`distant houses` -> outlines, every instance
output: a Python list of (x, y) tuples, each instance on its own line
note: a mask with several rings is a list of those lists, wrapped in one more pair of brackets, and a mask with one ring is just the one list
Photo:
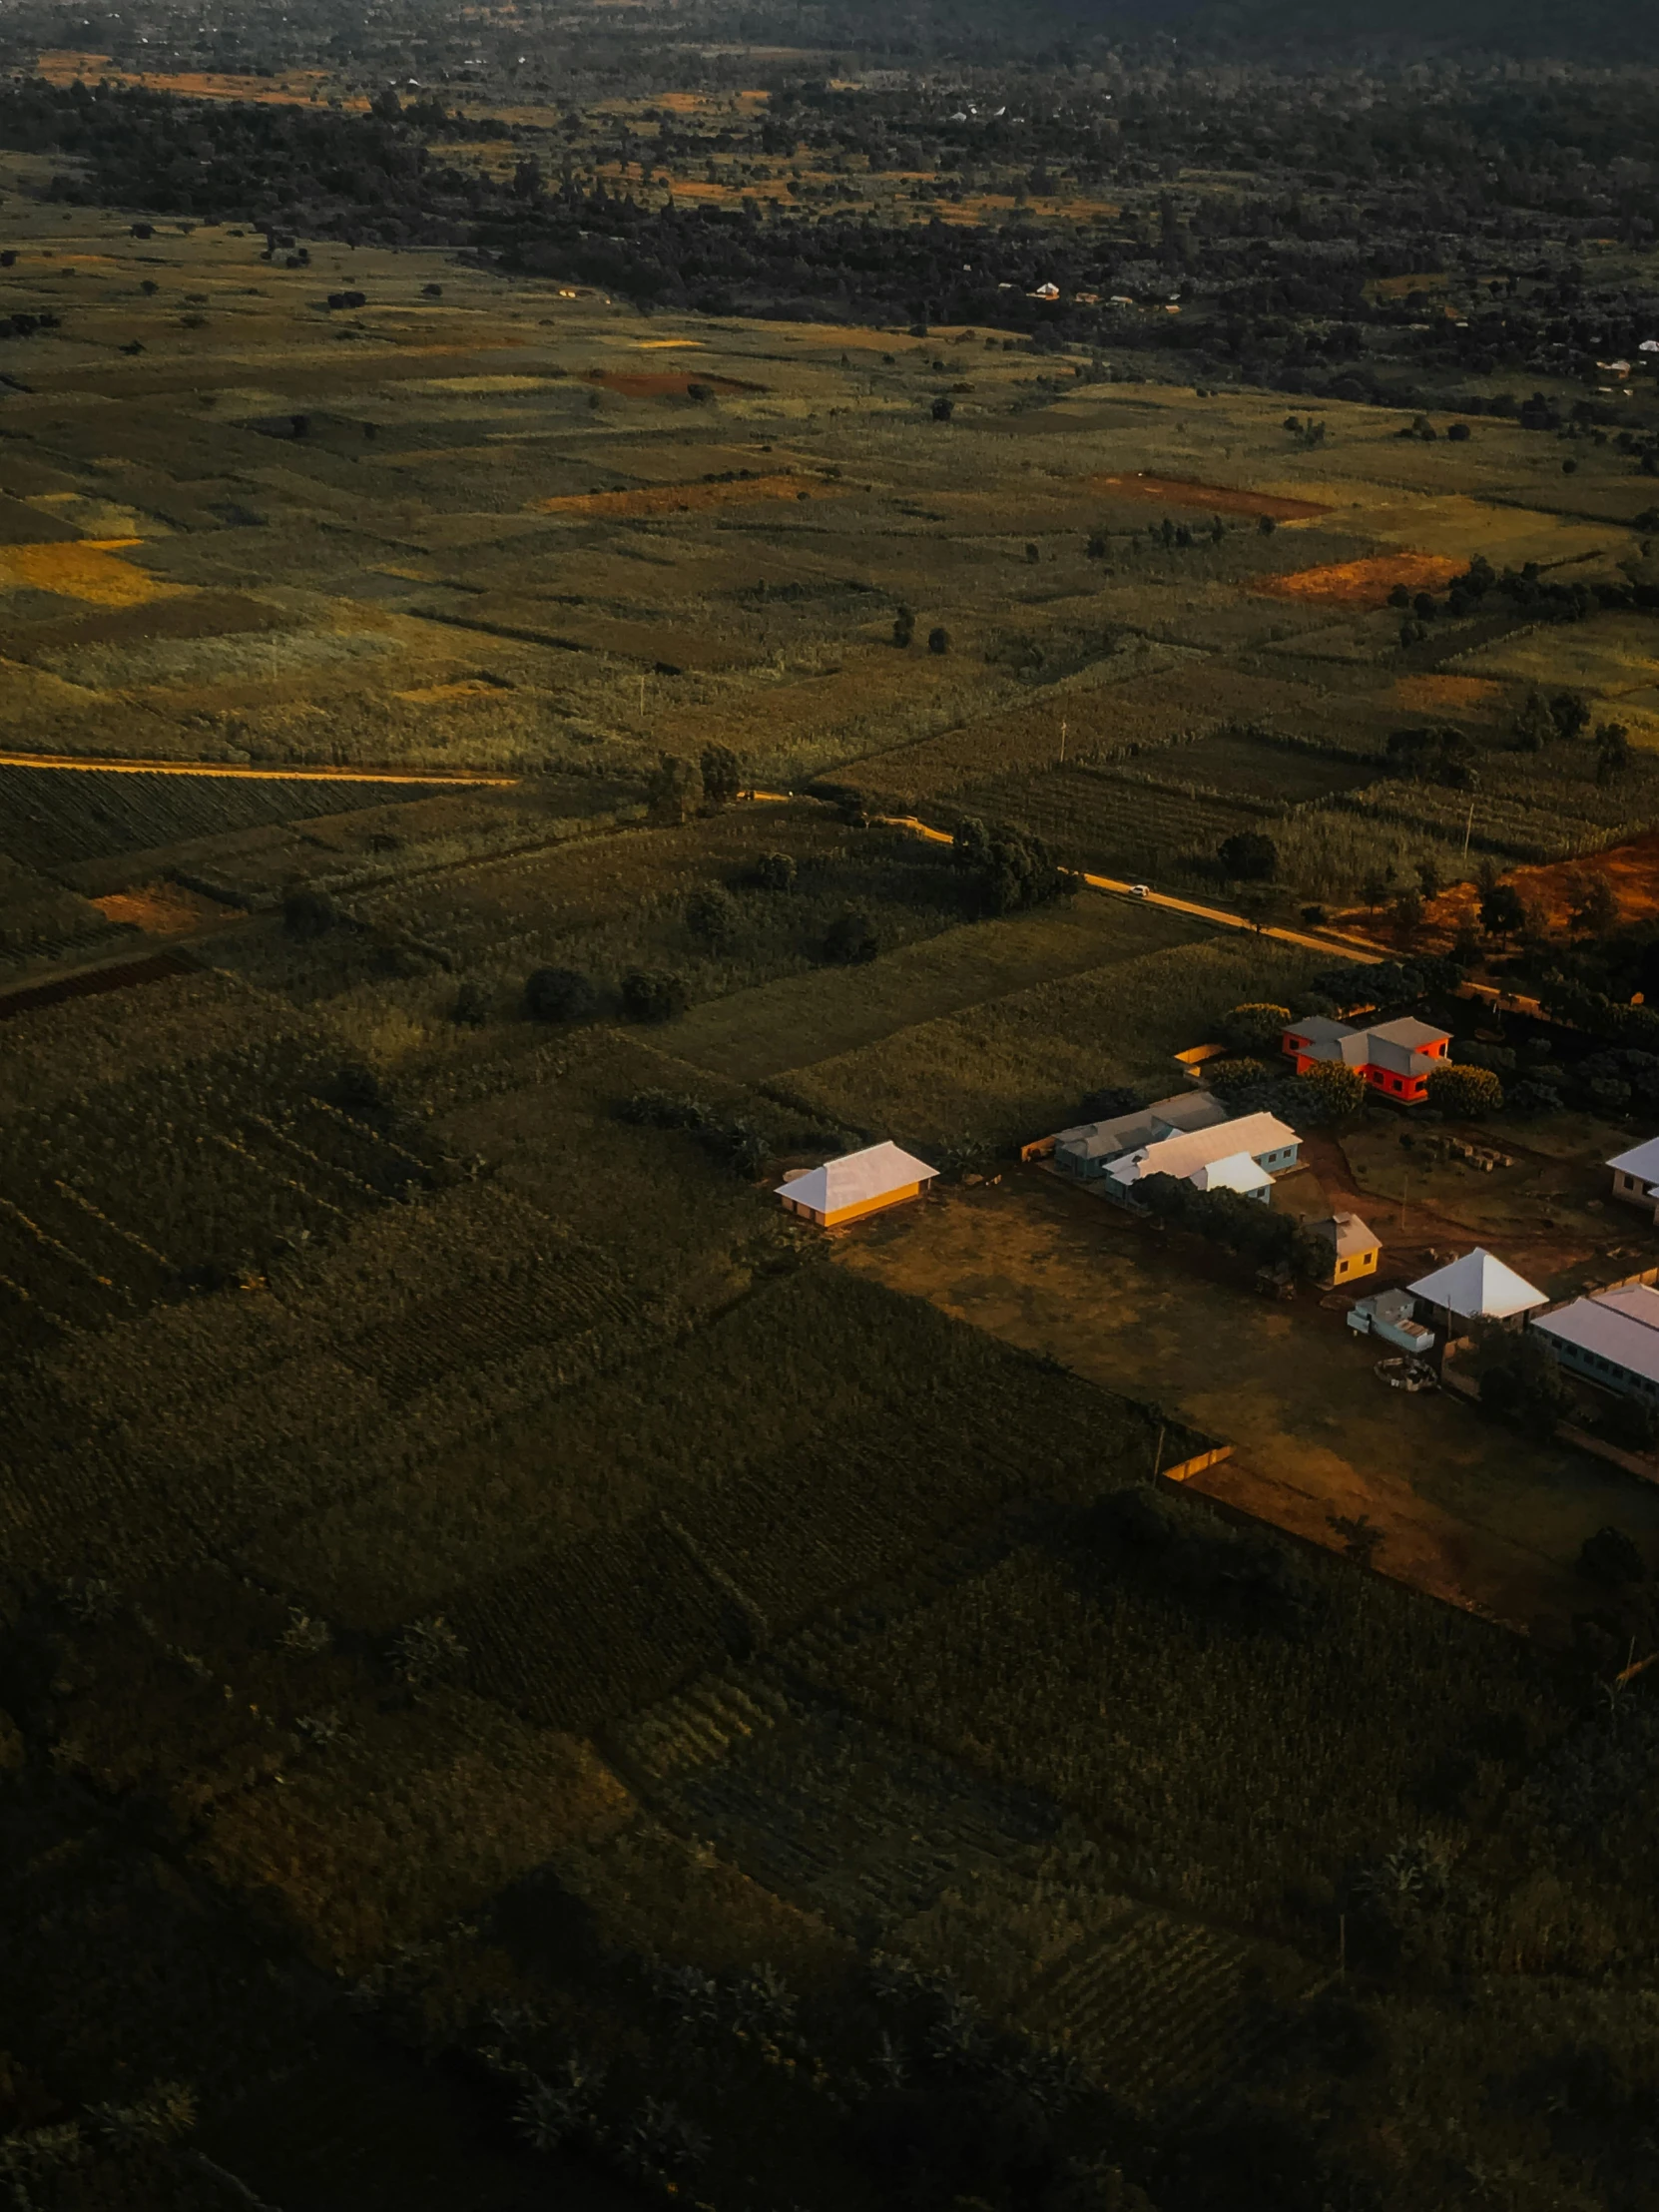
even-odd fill
[(938, 1171), (888, 1141), (830, 1161), (817, 1168), (792, 1174), (775, 1191), (788, 1211), (825, 1228), (838, 1227), (922, 1195), (936, 1178)]
[(1530, 1327), (1546, 1340), (1564, 1370), (1621, 1394), (1659, 1403), (1659, 1293), (1648, 1285), (1636, 1284), (1585, 1296), (1536, 1318)]
[(1427, 1096), (1427, 1079), (1436, 1067), (1445, 1063), (1451, 1034), (1409, 1016), (1359, 1030), (1331, 1017), (1313, 1016), (1291, 1025), (1283, 1032), (1282, 1049), (1301, 1075), (1322, 1064), (1335, 1062), (1354, 1068), (1373, 1090), (1399, 1104), (1420, 1104)]

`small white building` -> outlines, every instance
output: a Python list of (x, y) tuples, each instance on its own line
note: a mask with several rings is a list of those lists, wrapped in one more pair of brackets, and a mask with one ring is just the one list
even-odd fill
[(823, 1227), (835, 1227), (923, 1194), (930, 1187), (938, 1172), (892, 1143), (886, 1142), (830, 1161), (816, 1169), (791, 1174), (776, 1190), (786, 1209)]
[(1202, 1165), (1187, 1178), (1195, 1188), (1204, 1191), (1230, 1190), (1263, 1203), (1269, 1202), (1273, 1179), (1248, 1153), (1242, 1151), (1219, 1160)]
[(1652, 1218), (1659, 1222), (1659, 1136), (1648, 1140), (1615, 1156), (1605, 1163), (1611, 1171), (1613, 1197), (1639, 1207)]
[(1470, 1322), (1509, 1322), (1548, 1303), (1544, 1294), (1482, 1248), (1477, 1248), (1409, 1286), (1412, 1297), (1431, 1310), (1449, 1335), (1456, 1335)]

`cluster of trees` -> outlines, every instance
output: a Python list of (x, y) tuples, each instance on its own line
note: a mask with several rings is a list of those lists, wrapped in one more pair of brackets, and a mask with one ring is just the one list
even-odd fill
[(952, 839), (952, 861), (969, 878), (971, 899), (981, 913), (997, 915), (1034, 908), (1074, 894), (1080, 885), (1078, 875), (1057, 865), (1043, 840), (1027, 833), (1003, 830), (991, 830), (978, 818), (964, 818), (958, 825)]
[(1199, 1235), (1259, 1268), (1281, 1269), (1310, 1282), (1320, 1280), (1329, 1271), (1332, 1249), (1292, 1216), (1228, 1190), (1200, 1191), (1184, 1178), (1163, 1174), (1146, 1177), (1137, 1187), (1140, 1202), (1166, 1224)]
[(693, 1132), (715, 1158), (746, 1178), (758, 1176), (766, 1164), (772, 1149), (766, 1132), (749, 1116), (722, 1111), (695, 1097), (653, 1087), (633, 1094), (616, 1105), (617, 1119), (636, 1125)]

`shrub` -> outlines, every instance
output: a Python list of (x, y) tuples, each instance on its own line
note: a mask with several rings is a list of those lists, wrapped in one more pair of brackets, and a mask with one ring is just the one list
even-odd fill
[(1601, 1434), (1616, 1447), (1637, 1453), (1651, 1452), (1659, 1438), (1659, 1415), (1652, 1406), (1637, 1398), (1622, 1395), (1614, 1398), (1598, 1415), (1596, 1425)]
[(304, 941), (317, 938), (340, 924), (344, 917), (336, 903), (327, 893), (300, 885), (290, 887), (283, 893), (282, 908), (284, 930), (289, 935)]
[(1209, 1087), (1219, 1095), (1225, 1096), (1233, 1092), (1273, 1080), (1276, 1072), (1264, 1060), (1248, 1057), (1243, 1057), (1225, 1063), (1210, 1076)]
[(1292, 1019), (1290, 1008), (1270, 1002), (1245, 1002), (1229, 1010), (1220, 1024), (1223, 1039), (1238, 1051), (1277, 1050)]
[(490, 1008), (490, 996), (486, 988), (478, 982), (468, 980), (460, 985), (451, 1009), (451, 1021), (460, 1026), (478, 1027), (488, 1019)]
[(1367, 1096), (1367, 1083), (1359, 1071), (1343, 1062), (1319, 1062), (1295, 1078), (1296, 1089), (1315, 1110), (1319, 1121), (1340, 1119), (1359, 1110)]
[(579, 971), (549, 965), (534, 971), (527, 980), (525, 988), (526, 1009), (532, 1018), (548, 1022), (571, 1023), (590, 1018), (597, 1009), (598, 993), (589, 978)]
[(711, 807), (720, 809), (737, 800), (743, 785), (742, 767), (739, 755), (724, 745), (712, 744), (702, 750), (700, 767), (704, 800)]
[(1502, 1108), (1504, 1100), (1502, 1087), (1496, 1074), (1487, 1069), (1453, 1063), (1434, 1068), (1426, 1081), (1427, 1103), (1440, 1114), (1459, 1119), (1477, 1119)]
[(685, 1011), (688, 1001), (687, 985), (683, 977), (672, 971), (634, 969), (624, 976), (621, 987), (623, 1007), (630, 1019), (644, 1023), (660, 1023), (677, 1017)]
[(874, 959), (879, 951), (879, 941), (871, 918), (861, 909), (849, 906), (831, 923), (824, 942), (824, 955), (827, 960), (840, 964), (860, 964)]
[(1218, 856), (1224, 872), (1232, 879), (1243, 881), (1270, 881), (1278, 872), (1279, 858), (1277, 847), (1270, 837), (1260, 831), (1240, 831), (1226, 838), (1219, 848)]
[(1646, 1580), (1646, 1562), (1634, 1541), (1624, 1530), (1607, 1524), (1585, 1540), (1578, 1557), (1577, 1570), (1585, 1578), (1610, 1587)]
[(951, 643), (950, 635), (947, 629), (942, 626), (936, 626), (929, 631), (927, 642), (927, 648), (930, 654), (941, 656), (948, 654)]
[(703, 777), (699, 763), (664, 752), (647, 785), (647, 801), (652, 820), (677, 827), (700, 808), (704, 799)]
[(693, 893), (687, 902), (686, 919), (691, 932), (717, 949), (729, 946), (736, 934), (740, 917), (737, 905), (730, 893), (718, 886), (708, 886)]
[(753, 877), (757, 886), (768, 891), (787, 892), (795, 887), (798, 872), (796, 860), (788, 853), (775, 851), (763, 854), (754, 866)]
[(900, 606), (894, 613), (891, 636), (895, 647), (907, 649), (913, 641), (915, 622), (913, 611), (906, 606)]

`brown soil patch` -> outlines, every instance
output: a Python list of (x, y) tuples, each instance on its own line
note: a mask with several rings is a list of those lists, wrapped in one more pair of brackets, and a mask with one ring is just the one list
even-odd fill
[(1404, 710), (1425, 714), (1444, 713), (1484, 714), (1500, 710), (1509, 695), (1509, 686), (1495, 680), (1465, 676), (1426, 673), (1400, 677), (1393, 687), (1393, 700)]
[(695, 382), (709, 390), (734, 393), (765, 391), (765, 385), (693, 370), (608, 370), (594, 369), (584, 372), (584, 379), (626, 396), (648, 397), (661, 396), (686, 396), (690, 385)]
[(1441, 590), (1466, 567), (1466, 563), (1436, 554), (1406, 553), (1327, 566), (1259, 580), (1253, 588), (1261, 594), (1372, 610), (1385, 605), (1391, 592), (1400, 585), (1413, 592)]
[(1223, 512), (1289, 521), (1315, 519), (1332, 511), (1327, 505), (1190, 480), (1137, 473), (1090, 478), (1090, 488), (1123, 498), (1165, 505), (1183, 506), (1205, 512)]
[(151, 935), (180, 936), (191, 934), (211, 923), (233, 917), (235, 910), (175, 883), (157, 880), (124, 892), (105, 895), (90, 901), (113, 922), (130, 924)]
[[(1547, 913), (1551, 933), (1565, 936), (1574, 928), (1571, 909), (1588, 877), (1600, 875), (1608, 880), (1618, 901), (1618, 927), (1659, 917), (1659, 831), (1597, 853), (1554, 863), (1517, 866), (1504, 872), (1503, 880), (1513, 885), (1523, 898), (1538, 901)], [(1478, 928), (1479, 891), (1471, 881), (1449, 886), (1425, 906), (1423, 926), (1406, 945), (1385, 911), (1355, 909), (1333, 916), (1333, 926), (1401, 957), (1409, 951), (1446, 950), (1461, 928)]]
[(60, 543), (10, 546), (0, 552), (0, 580), (106, 607), (128, 607), (186, 595), (188, 587), (166, 583), (115, 555), (144, 541), (125, 537)]
[(560, 496), (533, 503), (535, 511), (603, 516), (633, 516), (698, 511), (724, 505), (754, 501), (823, 498), (836, 495), (843, 487), (792, 475), (776, 475), (729, 482), (650, 487), (635, 490)]

